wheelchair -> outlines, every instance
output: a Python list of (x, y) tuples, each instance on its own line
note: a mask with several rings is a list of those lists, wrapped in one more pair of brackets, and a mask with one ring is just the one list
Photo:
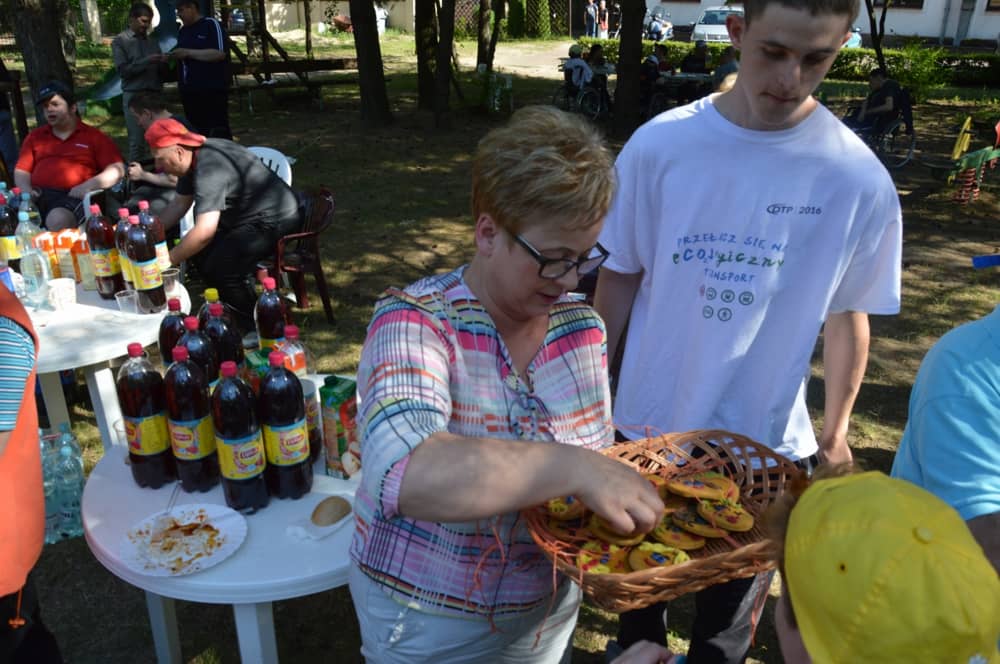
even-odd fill
[(571, 78), (571, 72), (564, 72), (564, 83), (555, 90), (552, 99), (552, 105), (563, 110), (580, 113), (592, 120), (596, 120), (602, 112), (603, 108), (600, 90), (588, 85), (578, 86), (573, 85)]
[(851, 124), (851, 119), (855, 117), (860, 107), (851, 107), (842, 119), (866, 143), (889, 170), (895, 170), (903, 167), (913, 159), (916, 146), (916, 137), (913, 125), (912, 102), (909, 92), (903, 88), (895, 101), (898, 109), (891, 117), (881, 119), (871, 126), (859, 127)]

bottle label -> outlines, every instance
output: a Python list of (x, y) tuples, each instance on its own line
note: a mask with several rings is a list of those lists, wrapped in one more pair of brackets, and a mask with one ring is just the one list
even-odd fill
[(320, 409), (319, 403), (314, 394), (310, 394), (305, 401), (305, 411), (308, 430), (311, 431), (318, 430), (322, 428)]
[(347, 478), (341, 457), (344, 451), (340, 443), (343, 438), (343, 429), (339, 415), (340, 401), (330, 403), (324, 403), (322, 407), (323, 441), (326, 457), (326, 469), (327, 475), (342, 478)]
[(167, 270), (171, 267), (171, 263), (169, 255), (169, 250), (166, 241), (155, 244), (156, 256), (156, 261), (161, 271)]
[(263, 434), (268, 462), (280, 466), (287, 466), (300, 463), (308, 459), (310, 451), (306, 419), (302, 419), (290, 425), (278, 426), (263, 425)]
[(247, 479), (255, 477), (264, 471), (266, 464), (264, 446), (261, 434), (259, 430), (247, 436), (236, 439), (228, 439), (216, 436), (217, 450), (219, 459), (221, 475), (225, 478), (235, 480)]
[(173, 452), (176, 458), (184, 460), (198, 460), (216, 452), (216, 443), (211, 416), (206, 416), (200, 419), (185, 421), (168, 420), (168, 426)]
[(2, 251), (4, 259), (8, 261), (20, 259), (21, 255), (20, 249), (18, 245), (16, 236), (4, 236), (0, 238), (0, 251)]
[(92, 249), (91, 254), (91, 262), (95, 276), (100, 277), (110, 277), (121, 272), (121, 266), (117, 249)]
[(170, 446), (170, 439), (167, 427), (167, 420), (166, 415), (162, 412), (148, 417), (123, 417), (125, 425), (127, 442), (131, 453), (141, 455), (154, 455), (166, 451)]
[(276, 338), (275, 339), (259, 336), (259, 349), (266, 354), (277, 349), (276, 347), (284, 342), (284, 337)]
[(131, 267), (135, 278), (134, 284), (136, 290), (150, 290), (162, 286), (162, 279), (159, 265), (156, 258), (140, 262), (133, 262)]
[(285, 355), (285, 360), (284, 365), (290, 371), (300, 377), (305, 377), (307, 369), (305, 353), (300, 349), (293, 352), (288, 346), (288, 344), (283, 344), (281, 350)]
[(119, 252), (120, 267), (122, 272), (123, 278), (130, 283), (134, 285), (133, 271), (131, 262), (126, 255)]

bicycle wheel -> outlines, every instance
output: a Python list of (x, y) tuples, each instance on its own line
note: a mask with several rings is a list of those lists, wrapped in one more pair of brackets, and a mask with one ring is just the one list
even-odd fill
[(601, 112), (601, 102), (599, 93), (595, 90), (588, 88), (581, 91), (577, 99), (577, 106), (580, 113), (595, 121)]
[(565, 87), (561, 85), (554, 91), (551, 104), (557, 108), (564, 110), (570, 110), (570, 100), (567, 94)]
[(891, 170), (899, 169), (908, 163), (913, 157), (916, 141), (915, 134), (907, 134), (900, 125), (880, 137), (877, 144), (877, 154), (885, 166)]

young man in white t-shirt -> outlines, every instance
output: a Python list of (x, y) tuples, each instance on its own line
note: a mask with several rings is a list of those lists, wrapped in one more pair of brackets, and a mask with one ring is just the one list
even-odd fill
[[(612, 253), (599, 277), (595, 305), (607, 324), (609, 357), (613, 357), (629, 324), (615, 402), (615, 423), (624, 437), (639, 438), (646, 432), (720, 428), (744, 434), (797, 461), (849, 462), (848, 420), (864, 374), (869, 344), (868, 314), (897, 314), (900, 297), (901, 216), (892, 179), (866, 146), (811, 96), (837, 55), (858, 12), (857, 0), (746, 0), (744, 16), (732, 15), (726, 20), (733, 46), (741, 51), (740, 72), (733, 89), (662, 114), (636, 131), (617, 161), (619, 188), (600, 241)], [(755, 594), (768, 579), (758, 578), (718, 585), (698, 593), (689, 662), (742, 662), (750, 643), (750, 616)], [(824, 333), (825, 410), (818, 442), (804, 400), (812, 355), (821, 328)], [(665, 643), (661, 606), (623, 616), (619, 636), (622, 647), (643, 638)]]

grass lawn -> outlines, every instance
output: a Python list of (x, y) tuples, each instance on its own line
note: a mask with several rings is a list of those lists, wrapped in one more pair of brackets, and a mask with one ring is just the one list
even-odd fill
[[(429, 117), (415, 110), (415, 67), (410, 37), (392, 33), (383, 47), (395, 122), (391, 128), (367, 133), (361, 128), (357, 85), (325, 86), (323, 110), (318, 110), (303, 92), (292, 89), (254, 95), (254, 114), (232, 100), (232, 127), (241, 144), (272, 146), (295, 158), (295, 187), (329, 186), (337, 195), (335, 226), (323, 238), (325, 272), (332, 288), (336, 322), (329, 326), (318, 303), (294, 314), (322, 372), (354, 372), (373, 302), (384, 287), (405, 285), (426, 274), (448, 270), (470, 259), (472, 251), (469, 193), (469, 158), (480, 136), (504, 119), (458, 109), (452, 131), (434, 131)], [(977, 134), (973, 147), (993, 144), (992, 127), (1000, 113), (992, 92), (976, 93), (977, 102), (956, 99), (952, 90), (914, 109), (921, 150), (917, 162), (895, 174), (905, 218), (903, 309), (899, 316), (874, 318), (870, 367), (855, 410), (850, 440), (856, 454), (868, 467), (887, 471), (905, 422), (908, 395), (919, 362), (930, 345), (950, 328), (990, 312), (1000, 295), (996, 273), (972, 271), (970, 256), (1000, 252), (997, 175), (989, 171), (980, 201), (964, 207), (951, 201), (951, 190), (926, 166), (944, 159), (964, 115), (975, 114)], [(109, 664), (154, 661), (152, 643), (142, 592), (111, 576), (92, 556), (81, 538), (46, 547), (37, 572), (44, 612), (69, 661)], [(274, 604), (279, 653), (286, 662), (352, 662), (358, 660), (359, 634), (346, 588)], [(184, 661), (206, 663), (239, 661), (230, 607), (177, 602)], [(574, 662), (603, 662), (603, 645), (617, 627), (614, 615), (584, 606), (576, 636)], [(551, 78), (516, 76), (514, 84), (517, 105), (546, 102), (556, 82)], [(93, 414), (78, 406), (73, 411), (74, 429), (85, 443), (88, 469), (100, 456)], [(693, 601), (687, 597), (672, 604), (670, 624), (673, 643), (681, 648), (688, 633)], [(780, 662), (768, 610), (751, 654), (756, 662)], [(809, 397), (819, 428), (823, 390), (821, 344), (817, 348)], [(315, 39), (316, 58), (352, 54), (351, 40), (334, 36)], [(101, 49), (92, 49), (81, 63), (81, 80), (95, 81), (109, 65)], [(857, 86), (830, 84), (826, 99), (836, 109), (861, 92)], [(122, 117), (93, 119), (125, 145)], [(461, 75), (466, 99), (477, 99), (474, 75)]]

